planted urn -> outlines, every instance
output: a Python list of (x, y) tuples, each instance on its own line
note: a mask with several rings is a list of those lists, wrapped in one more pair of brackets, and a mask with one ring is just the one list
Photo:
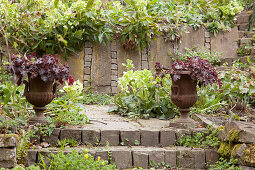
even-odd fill
[[(71, 76), (69, 76), (69, 68), (67, 64), (62, 65), (59, 62), (56, 55), (55, 56), (51, 55), (43, 55), (42, 57), (38, 57), (34, 54), (25, 56), (12, 55), (11, 61), (9, 69), (15, 76), (17, 80), (17, 84), (19, 85), (23, 83), (25, 84), (24, 94), (28, 102), (32, 104), (36, 114), (35, 117), (30, 118), (29, 123), (31, 124), (47, 122), (45, 117), (43, 113), (46, 109), (46, 105), (50, 103), (54, 98), (56, 96), (57, 84), (58, 83), (62, 84), (65, 80), (72, 80)], [(23, 79), (27, 78), (27, 80)]]
[(199, 57), (187, 57), (184, 61), (178, 60), (173, 63), (171, 69), (167, 69), (163, 67), (160, 63), (156, 63), (156, 67), (157, 75), (164, 76), (164, 74), (170, 74), (172, 79), (171, 94), (171, 99), (174, 104), (178, 107), (181, 114), (179, 118), (170, 124), (171, 127), (186, 128), (193, 127), (197, 126), (195, 120), (191, 119), (189, 115), (190, 109), (196, 102), (198, 98), (196, 89), (197, 85), (201, 86), (215, 83), (217, 82), (221, 87), (221, 80), (218, 79), (218, 76), (216, 71), (210, 63), (206, 60), (202, 59)]

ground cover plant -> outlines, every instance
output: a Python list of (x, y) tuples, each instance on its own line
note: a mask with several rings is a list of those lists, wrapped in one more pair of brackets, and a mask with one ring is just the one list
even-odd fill
[(72, 52), (79, 49), (86, 40), (93, 42), (105, 43), (112, 40), (115, 35), (121, 37), (122, 43), (125, 49), (143, 48), (147, 46), (151, 39), (157, 35), (161, 35), (165, 36), (166, 40), (177, 40), (181, 38), (182, 27), (190, 26), (196, 29), (203, 26), (207, 28), (211, 33), (215, 34), (221, 30), (227, 30), (234, 25), (233, 17), (244, 9), (240, 0), (217, 0), (213, 1), (201, 0), (191, 0), (179, 1), (169, 0), (165, 1), (161, 0), (124, 0), (123, 3), (116, 1), (112, 1), (104, 4), (99, 0), (73, 0), (69, 1), (57, 0), (52, 1), (36, 0), (15, 1), (1, 0), (0, 10), (1, 20), (0, 25), (2, 29), (0, 33), (6, 39), (10, 46), (14, 47), (19, 52), (23, 52), (42, 51), (49, 54), (63, 53), (65, 58), (67, 58), (67, 52)]
[(211, 85), (207, 87), (200, 87), (198, 91), (198, 97), (199, 95), (198, 101), (192, 110), (196, 113), (216, 113), (221, 110), (226, 114), (232, 116), (234, 110), (237, 113), (243, 113), (248, 111), (247, 108), (254, 108), (255, 94), (254, 77), (253, 73), (254, 67), (254, 61), (250, 61), (248, 57), (248, 64), (244, 64), (239, 62), (234, 63), (230, 68), (220, 72), (219, 77), (222, 81), (222, 86), (220, 87), (216, 85)]

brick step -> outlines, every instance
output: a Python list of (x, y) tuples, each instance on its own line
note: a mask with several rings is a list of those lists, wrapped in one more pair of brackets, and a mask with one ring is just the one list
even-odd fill
[(179, 138), (184, 135), (188, 135), (192, 136), (194, 133), (199, 132), (207, 131), (208, 129), (204, 128), (182, 129), (171, 128), (153, 129), (142, 129), (144, 128), (136, 129), (95, 129), (87, 127), (88, 128), (70, 128), (60, 129), (58, 128), (54, 129), (51, 135), (46, 137), (41, 137), (41, 139), (36, 139), (40, 141), (48, 143), (51, 146), (56, 146), (58, 140), (71, 139), (75, 139), (78, 143), (82, 145), (95, 146), (104, 146), (109, 143), (110, 146), (124, 146), (122, 145), (131, 146), (151, 146), (164, 147), (174, 145)]
[(239, 34), (239, 38), (252, 38), (252, 37), (255, 33), (255, 32), (249, 31), (239, 31), (238, 34)]
[[(216, 162), (219, 158), (217, 150), (211, 149), (191, 148), (181, 147), (167, 147), (163, 148), (153, 147), (141, 147), (135, 146), (131, 147), (123, 146), (117, 147), (99, 147), (87, 148), (83, 147), (77, 148), (69, 148), (64, 150), (64, 153), (68, 154), (74, 149), (82, 153), (82, 149), (83, 150), (87, 149), (90, 154), (96, 159), (101, 156), (101, 159), (109, 161), (111, 163), (115, 163), (118, 169), (125, 169), (137, 167), (150, 168), (151, 163), (152, 161), (156, 168), (162, 168), (167, 165), (177, 168), (202, 169), (207, 169), (207, 164)], [(50, 157), (50, 153), (57, 154), (59, 149), (53, 148), (46, 148), (40, 149), (28, 150), (26, 159), (26, 166), (30, 166), (40, 162), (40, 155), (44, 156), (44, 160), (47, 166), (49, 166), (49, 161), (46, 157)]]

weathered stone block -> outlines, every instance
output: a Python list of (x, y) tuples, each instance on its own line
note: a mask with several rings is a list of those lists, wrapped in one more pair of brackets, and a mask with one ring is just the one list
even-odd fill
[(14, 168), (16, 165), (17, 164), (16, 159), (12, 159), (14, 160), (4, 161), (0, 161), (0, 167), (3, 168)]
[(212, 51), (216, 51), (222, 53), (221, 59), (222, 58), (228, 58), (232, 57), (235, 58), (237, 57), (237, 53), (236, 52), (238, 48), (238, 31), (237, 27), (235, 27), (231, 29), (231, 31), (223, 33), (219, 33), (215, 36), (217, 37), (213, 36), (211, 38), (211, 49)]
[(205, 151), (200, 149), (198, 150), (195, 149), (193, 150), (192, 151), (194, 155), (195, 163), (195, 169), (205, 169), (206, 167), (206, 160), (205, 160), (206, 158)]
[(242, 24), (238, 25), (238, 30), (240, 31), (244, 31), (248, 30), (249, 26), (249, 24), (245, 23), (246, 24)]
[(84, 74), (86, 75), (90, 75), (91, 73), (91, 67), (86, 66), (84, 69)]
[(35, 150), (28, 150), (27, 153), (27, 155), (25, 159), (26, 165), (27, 167), (33, 165), (35, 165), (37, 160), (37, 151)]
[(100, 144), (104, 146), (105, 144), (106, 146), (106, 142), (109, 142), (109, 145), (112, 146), (118, 146), (120, 142), (119, 143), (120, 131), (118, 130), (106, 130), (102, 129), (101, 132), (101, 140)]
[(178, 49), (183, 52), (185, 51), (185, 48), (199, 47), (203, 47), (204, 46), (205, 38), (203, 35), (205, 35), (205, 30), (206, 29), (202, 28), (195, 30), (191, 27), (188, 27), (187, 29), (188, 33), (184, 33), (183, 37), (181, 39), (179, 44), (179, 48)]
[(84, 80), (88, 80), (92, 77), (90, 75), (84, 75)]
[(117, 87), (118, 85), (117, 81), (111, 81), (111, 87)]
[[(132, 146), (141, 144), (140, 143), (140, 131), (138, 130), (126, 130), (124, 131), (120, 131), (121, 142), (124, 142), (125, 145), (130, 145)], [(137, 144), (136, 142), (137, 140)]]
[(111, 52), (111, 58), (113, 59), (117, 59), (117, 52), (113, 51), (115, 52)]
[(111, 64), (111, 69), (114, 70), (118, 70), (118, 65), (116, 64)]
[(157, 37), (156, 40), (152, 40), (150, 46), (150, 54), (148, 57), (149, 64), (149, 68), (150, 70), (154, 69), (155, 65), (156, 62), (160, 62), (162, 64), (166, 67), (170, 67), (172, 63), (171, 54), (175, 53), (174, 52), (173, 43), (171, 42), (166, 42), (163, 37), (159, 36), (161, 37)]
[(112, 75), (118, 76), (116, 75), (118, 75), (118, 71), (117, 70), (113, 70), (111, 71)]
[(103, 150), (97, 150), (95, 154), (95, 157), (94, 157), (96, 161), (98, 158), (99, 157), (104, 160), (108, 161), (109, 159), (109, 155), (107, 151)]
[(142, 69), (147, 69), (148, 70), (149, 69), (149, 65), (148, 61), (142, 61)]
[(111, 42), (111, 51), (117, 51), (117, 44), (116, 40), (115, 40)]
[(52, 135), (44, 137), (44, 141), (48, 143), (52, 146), (55, 146), (57, 143), (58, 138), (59, 140), (60, 134), (60, 129), (59, 128), (55, 128), (51, 134)]
[(231, 132), (235, 131), (239, 134), (238, 135), (235, 142), (246, 143), (255, 143), (255, 127), (253, 123), (245, 122), (230, 122), (232, 123), (227, 123), (225, 126), (225, 132), (224, 132), (226, 136), (231, 137)]
[(164, 129), (160, 131), (160, 146), (162, 147), (171, 146), (169, 145), (174, 145), (176, 141), (176, 135), (174, 130), (168, 129)]
[(175, 167), (177, 164), (177, 159), (176, 161), (177, 157), (177, 151), (175, 150), (166, 150), (165, 153), (165, 161), (166, 165), (170, 165), (171, 167)]
[(92, 60), (92, 55), (87, 55), (89, 54), (85, 55), (85, 62), (91, 62)]
[(149, 152), (149, 162), (153, 163), (153, 165), (157, 168), (163, 167), (162, 166), (162, 162), (165, 162), (165, 158), (164, 151), (157, 150)]
[(113, 64), (117, 64), (117, 59), (112, 59), (111, 63)]
[(111, 77), (111, 81), (118, 81), (118, 77), (116, 75), (112, 75)]
[(115, 150), (117, 151), (112, 151), (112, 161), (116, 163), (116, 167), (119, 169), (125, 169), (132, 168), (132, 156), (131, 151), (125, 150)]
[(178, 166), (181, 168), (193, 168), (194, 170), (195, 166), (195, 160), (193, 152), (190, 150), (186, 150), (186, 149), (184, 150), (180, 150), (178, 153), (177, 158)]
[(60, 55), (59, 55), (58, 59), (59, 59), (61, 63), (67, 63), (70, 69), (70, 74), (74, 79), (75, 80), (79, 80), (81, 83), (83, 80), (84, 63), (85, 57), (84, 49), (80, 51), (76, 51), (70, 54), (69, 55), (67, 61)]
[(0, 147), (16, 147), (17, 145), (18, 140), (18, 136), (14, 134), (0, 134)]
[(209, 38), (205, 38), (205, 42), (208, 43), (210, 43), (211, 39)]
[(110, 46), (108, 46), (101, 44), (95, 44), (93, 47), (92, 63), (91, 68), (91, 72), (92, 86), (94, 90), (100, 93), (102, 92), (106, 93), (110, 93), (111, 77), (111, 50)]
[(141, 145), (144, 146), (158, 146), (159, 144), (159, 131), (155, 130), (154, 131), (152, 130), (141, 130)]
[(101, 135), (100, 130), (96, 130), (92, 129), (94, 130), (87, 129), (83, 129), (82, 132), (82, 143), (87, 145), (92, 144), (90, 145), (94, 145), (100, 142)]
[(16, 148), (0, 148), (0, 161), (10, 161), (8, 160), (16, 159)]
[(73, 128), (69, 128), (67, 129), (61, 129), (60, 136), (60, 140), (67, 139), (75, 139), (79, 144), (81, 141), (81, 131), (82, 130)]
[(123, 47), (120, 39), (118, 39), (117, 42), (117, 52), (118, 68), (118, 77), (121, 77), (123, 75), (123, 71), (127, 71), (126, 70), (125, 66), (122, 65), (122, 63), (126, 63), (126, 60), (129, 59), (133, 61), (134, 66), (134, 70), (141, 70), (141, 51), (139, 50), (125, 50)]
[(205, 36), (206, 38), (210, 38), (210, 32), (206, 31), (205, 32)]
[(209, 43), (205, 43), (205, 47), (206, 49), (210, 49), (211, 48), (211, 44)]
[(85, 48), (85, 58), (86, 56), (87, 55), (91, 55), (92, 53), (92, 48)]
[(86, 87), (90, 86), (90, 82), (88, 80), (84, 80), (84, 87)]
[(149, 156), (148, 152), (140, 151), (133, 151), (133, 159), (134, 167), (143, 167), (141, 168), (147, 169), (149, 164)]
[(143, 49), (142, 52), (142, 61), (148, 61), (148, 57), (147, 50), (149, 49)]
[(111, 89), (111, 93), (116, 94), (119, 92), (118, 87), (112, 87)]
[(84, 64), (85, 67), (91, 67), (91, 62), (87, 62), (87, 60)]
[(209, 149), (205, 151), (206, 157), (206, 161), (207, 165), (215, 164), (218, 160), (219, 159), (219, 155), (217, 151), (218, 150)]

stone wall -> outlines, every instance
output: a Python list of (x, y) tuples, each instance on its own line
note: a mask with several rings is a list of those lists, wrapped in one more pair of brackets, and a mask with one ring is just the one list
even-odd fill
[[(127, 51), (122, 47), (120, 39), (117, 38), (107, 45), (99, 44), (92, 44), (86, 41), (83, 51), (79, 52), (77, 63), (71, 61), (75, 60), (70, 56), (68, 62), (69, 63), (73, 76), (83, 82), (85, 87), (91, 87), (95, 90), (93, 91), (116, 94), (118, 92), (117, 83), (118, 78), (122, 76), (125, 69), (122, 63), (125, 63), (127, 58), (133, 60), (135, 70), (148, 69), (153, 69), (155, 64), (157, 61), (168, 67), (172, 64), (171, 55), (177, 50), (184, 52), (186, 48), (198, 47), (206, 49), (212, 52), (215, 51), (222, 53), (222, 59), (224, 63), (229, 58), (235, 58), (237, 57), (236, 53), (238, 40), (238, 31), (236, 27), (229, 32), (220, 33), (215, 36), (212, 35), (203, 28), (196, 30), (192, 28), (187, 29), (188, 32), (184, 34), (179, 42), (166, 42), (163, 37), (159, 36), (154, 41), (153, 39), (147, 48), (142, 50), (133, 50)], [(79, 75), (82, 73), (81, 68), (83, 68), (83, 76)]]
[(18, 141), (18, 137), (16, 135), (12, 134), (0, 134), (0, 168), (11, 168), (15, 167), (17, 163), (16, 158), (16, 149)]

